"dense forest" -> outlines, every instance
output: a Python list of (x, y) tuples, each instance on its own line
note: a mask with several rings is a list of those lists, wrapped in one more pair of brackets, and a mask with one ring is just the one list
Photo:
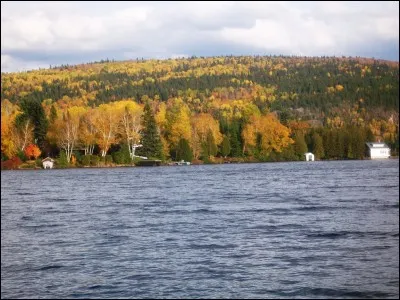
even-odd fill
[(133, 164), (142, 156), (166, 161), (183, 160), (196, 162), (281, 161), (304, 160), (304, 153), (311, 150), (318, 159), (365, 159), (365, 141), (384, 141), (391, 147), (392, 155), (399, 155), (399, 63), (365, 58), (261, 56), (225, 56), (220, 57), (197, 57), (162, 60), (103, 61), (77, 65), (65, 65), (18, 73), (1, 73), (1, 150), (2, 168), (13, 168), (30, 159), (38, 160), (47, 156), (57, 158), (57, 167), (93, 165)]

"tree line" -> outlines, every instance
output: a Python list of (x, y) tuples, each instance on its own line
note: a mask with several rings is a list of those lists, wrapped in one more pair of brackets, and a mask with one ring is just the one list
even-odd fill
[(111, 61), (28, 72), (3, 74), (1, 89), (1, 144), (2, 162), (16, 157), (27, 160), (25, 149), (37, 145), (41, 157), (50, 156), (62, 158), (63, 164), (89, 164), (96, 160), (112, 163), (132, 163), (139, 155), (166, 160), (225, 161), (273, 161), (302, 160), (306, 151), (313, 151), (318, 159), (364, 159), (366, 141), (384, 141), (390, 145), (393, 154), (398, 154), (398, 64), (366, 59), (337, 58), (271, 57), (229, 57), (179, 59), (161, 61), (157, 60), (120, 62)]

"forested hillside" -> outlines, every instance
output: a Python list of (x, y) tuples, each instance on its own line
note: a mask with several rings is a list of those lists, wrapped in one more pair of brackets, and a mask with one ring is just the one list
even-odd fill
[[(1, 74), (1, 149), (3, 161), (16, 157), (26, 160), (26, 148), (37, 146), (41, 157), (51, 156), (63, 158), (64, 165), (85, 163), (89, 157), (99, 156), (111, 163), (130, 163), (135, 154), (168, 160), (189, 159), (208, 161), (235, 160), (260, 161), (304, 160), (304, 152), (313, 151), (318, 159), (364, 159), (366, 141), (384, 141), (390, 145), (393, 154), (398, 154), (399, 63), (361, 58), (257, 56), (219, 57), (158, 60), (104, 61), (72, 66), (68, 65), (26, 72)], [(134, 153), (133, 148), (140, 140), (144, 145)], [(161, 148), (150, 153), (148, 143)], [(155, 128), (150, 135), (148, 126)], [(146, 102), (149, 107), (143, 115)]]

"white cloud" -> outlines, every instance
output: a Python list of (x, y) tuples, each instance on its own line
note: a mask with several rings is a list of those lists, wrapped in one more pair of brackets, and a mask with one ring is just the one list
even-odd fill
[(12, 70), (24, 71), (33, 70), (31, 69), (47, 68), (50, 66), (47, 62), (31, 60), (27, 61), (16, 59), (6, 54), (1, 54), (1, 70), (4, 71)]
[(390, 40), (399, 38), (399, 18), (391, 17), (378, 17), (380, 18), (376, 18), (375, 22), (376, 28), (376, 35), (384, 39)]
[[(233, 48), (238, 49), (243, 53), (324, 55), (355, 55), (367, 48), (373, 53), (374, 46), (383, 43), (390, 48), (391, 59), (398, 57), (399, 27), (399, 3), (394, 1), (386, 2), (245, 2), (238, 1), (222, 2), (66, 2), (1, 2), (1, 49), (2, 57), (10, 57), (16, 62), (26, 61), (27, 65), (43, 61), (48, 57), (54, 59), (65, 58), (60, 63), (73, 63), (80, 56), (85, 58), (102, 56), (111, 58), (120, 59), (139, 57), (172, 57), (178, 53), (201, 56), (206, 53), (217, 55), (230, 54)], [(2, 65), (2, 71), (19, 70), (21, 63), (12, 64), (9, 59), (6, 65)]]
[(369, 10), (364, 7), (358, 8), (352, 3), (328, 2), (320, 2), (317, 7), (304, 9), (287, 3), (277, 3), (266, 17), (258, 19), (252, 28), (224, 28), (221, 32), (221, 37), (229, 41), (259, 48), (265, 51), (280, 51), (284, 54), (321, 55), (351, 55), (351, 49), (358, 46), (362, 47), (367, 43), (372, 43), (376, 40), (391, 40), (398, 45), (399, 33), (398, 29), (399, 23), (399, 16), (395, 17), (390, 9), (377, 11), (371, 6)]

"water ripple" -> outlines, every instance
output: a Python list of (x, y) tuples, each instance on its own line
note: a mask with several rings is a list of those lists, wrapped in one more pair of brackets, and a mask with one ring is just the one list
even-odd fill
[(1, 171), (1, 298), (101, 298), (105, 299), (126, 298), (346, 298), (399, 298), (399, 164), (398, 160), (380, 161), (351, 161), (213, 165), (177, 167), (99, 169), (77, 169), (30, 172)]

